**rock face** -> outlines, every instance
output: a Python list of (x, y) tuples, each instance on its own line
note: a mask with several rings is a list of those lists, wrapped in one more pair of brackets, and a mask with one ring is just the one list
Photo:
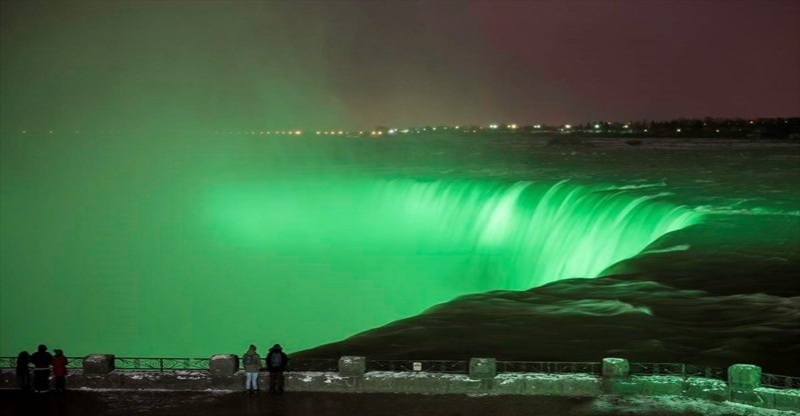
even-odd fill
[[(682, 363), (719, 368), (742, 362), (758, 364), (765, 373), (792, 375), (800, 374), (800, 345), (795, 340), (800, 323), (799, 314), (785, 312), (798, 310), (800, 298), (765, 294), (713, 294), (704, 290), (682, 289), (659, 282), (637, 280), (640, 274), (607, 276), (593, 279), (574, 279), (562, 280), (526, 291), (496, 291), (464, 296), (431, 308), (419, 315), (391, 323), (338, 342), (293, 354), (294, 358), (337, 358), (346, 355), (366, 356), (371, 359), (434, 360), (443, 357), (454, 360), (468, 360), (473, 357), (495, 357), (500, 361), (536, 361), (597, 362), (606, 357), (624, 357), (631, 362), (654, 363)], [(678, 263), (685, 252), (665, 252)]]
[(209, 370), (211, 375), (217, 377), (223, 377), (230, 376), (237, 372), (239, 367), (239, 359), (237, 355), (233, 354), (219, 354), (211, 357), (209, 365)]
[(83, 373), (87, 375), (102, 375), (107, 374), (115, 370), (115, 355), (111, 354), (95, 354), (85, 356), (83, 362)]

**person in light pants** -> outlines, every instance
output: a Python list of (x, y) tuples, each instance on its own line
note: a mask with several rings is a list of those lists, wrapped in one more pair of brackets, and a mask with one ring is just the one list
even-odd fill
[(246, 390), (251, 394), (258, 390), (258, 377), (261, 366), (260, 357), (256, 352), (256, 346), (251, 344), (248, 350), (244, 355), (243, 359), (246, 375)]

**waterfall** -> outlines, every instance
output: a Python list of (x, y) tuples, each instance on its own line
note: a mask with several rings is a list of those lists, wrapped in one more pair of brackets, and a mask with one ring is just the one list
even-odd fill
[(416, 182), (405, 179), (377, 184), (377, 209), (388, 209), (395, 218), (393, 222), (416, 232), (413, 243), (425, 251), (440, 253), (467, 250), (492, 263), (492, 286), (497, 289), (525, 289), (560, 279), (578, 277), (595, 277), (607, 267), (623, 259), (634, 256), (662, 235), (692, 225), (700, 220), (700, 216), (687, 208), (660, 201), (660, 195), (634, 196), (623, 190), (580, 186), (564, 181), (548, 186), (536, 185), (530, 182), (506, 184), (465, 181)]
[[(414, 279), (415, 257), (429, 256), (470, 258), (471, 266), (466, 270), (464, 290), (526, 289), (557, 280), (576, 277), (594, 277), (614, 263), (637, 254), (662, 235), (692, 225), (700, 220), (700, 215), (689, 209), (662, 201), (659, 194), (638, 197), (627, 190), (582, 186), (563, 181), (549, 186), (527, 182), (504, 183), (462, 180), (421, 181), (403, 179), (375, 181), (346, 181), (339, 183), (273, 186), (261, 191), (257, 189), (237, 192), (218, 198), (224, 206), (226, 235), (268, 250), (292, 250), (296, 252), (345, 251), (356, 264), (361, 256), (404, 255), (407, 279)], [(458, 288), (458, 280), (447, 284)]]

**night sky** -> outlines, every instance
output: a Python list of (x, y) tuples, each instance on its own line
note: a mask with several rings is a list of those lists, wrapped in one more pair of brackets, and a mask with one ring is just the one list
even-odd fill
[(503, 122), (530, 123), (561, 123), (597, 120), (633, 120), (684, 117), (767, 117), (800, 116), (800, 1), (696, 1), (446, 2), (442, 1), (284, 2), (141, 1), (77, 2), (2, 1), (1, 36), (0, 107), (3, 130), (183, 129), (187, 130), (304, 128), (313, 129)]

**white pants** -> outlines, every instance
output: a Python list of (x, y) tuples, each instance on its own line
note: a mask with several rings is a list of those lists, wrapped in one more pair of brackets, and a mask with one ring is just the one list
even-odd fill
[(257, 372), (247, 372), (246, 375), (246, 389), (251, 389), (258, 390), (257, 381), (259, 373)]

